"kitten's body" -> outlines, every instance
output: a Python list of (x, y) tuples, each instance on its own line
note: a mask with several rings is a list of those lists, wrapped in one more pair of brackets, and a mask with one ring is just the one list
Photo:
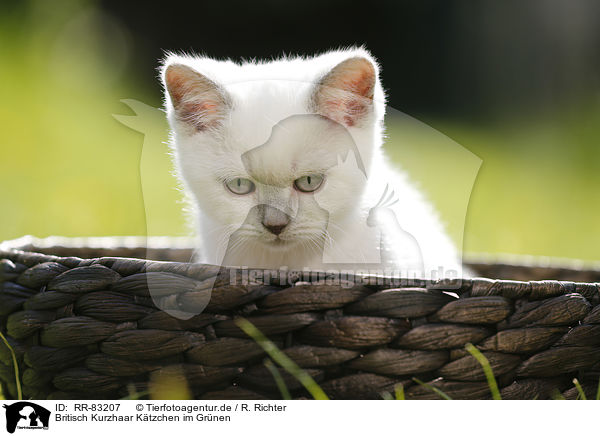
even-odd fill
[[(285, 266), (291, 269), (329, 269), (333, 267), (414, 269), (408, 266), (421, 255), (424, 277), (461, 271), (457, 253), (432, 208), (409, 182), (405, 174), (390, 167), (382, 151), (385, 96), (378, 78), (377, 65), (365, 49), (332, 52), (310, 59), (297, 58), (258, 63), (239, 64), (194, 57), (169, 56), (162, 72), (168, 93), (167, 108), (173, 135), (174, 156), (178, 175), (191, 202), (199, 241), (199, 262), (274, 269)], [(285, 212), (290, 221), (279, 235), (265, 230), (265, 215), (259, 204)], [(293, 188), (294, 181), (308, 174), (322, 174), (325, 178), (321, 187), (308, 194)], [(234, 195), (225, 189), (224, 182), (237, 179), (252, 180), (256, 190), (246, 195)], [(389, 207), (381, 202), (384, 192), (389, 202), (392, 190), (398, 202)], [(417, 241), (417, 249), (405, 249), (411, 240)]]

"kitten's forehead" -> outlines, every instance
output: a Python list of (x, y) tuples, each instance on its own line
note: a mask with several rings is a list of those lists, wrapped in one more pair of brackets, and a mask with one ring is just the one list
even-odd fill
[(274, 127), (283, 120), (291, 116), (309, 113), (310, 96), (314, 85), (309, 82), (282, 80), (255, 80), (227, 85), (227, 90), (231, 94), (234, 104), (229, 116), (229, 133), (233, 139), (240, 143), (246, 144), (246, 151), (252, 148), (267, 142)]
[(340, 155), (345, 156), (350, 151), (355, 151), (356, 147), (351, 136), (344, 127), (320, 115), (304, 114), (306, 115), (294, 115), (286, 118), (275, 124), (267, 141), (263, 144), (250, 150), (242, 155), (242, 161), (246, 170), (254, 178), (264, 183), (287, 185), (288, 181), (299, 176), (314, 173), (324, 173), (339, 162)]

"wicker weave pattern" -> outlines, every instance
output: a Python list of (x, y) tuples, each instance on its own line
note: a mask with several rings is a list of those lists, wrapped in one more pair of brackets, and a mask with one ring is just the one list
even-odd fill
[[(586, 390), (595, 391), (600, 373), (600, 297), (598, 284), (557, 281), (519, 281), (476, 279), (464, 281), (460, 289), (447, 293), (442, 286), (387, 289), (381, 286), (359, 285), (348, 287), (304, 283), (292, 287), (231, 285), (223, 281), (213, 292), (211, 302), (202, 314), (183, 322), (155, 308), (147, 287), (148, 276), (165, 283), (165, 293), (176, 289), (177, 298), (193, 305), (198, 282), (221, 271), (218, 267), (111, 257), (88, 259), (60, 257), (13, 250), (0, 252), (0, 327), (17, 353), (24, 395), (33, 399), (122, 398), (132, 386), (139, 391), (152, 390), (152, 382), (164, 376), (185, 378), (196, 399), (249, 399), (280, 398), (270, 371), (262, 364), (263, 350), (237, 327), (233, 319), (242, 314), (307, 371), (333, 399), (376, 399), (402, 382), (408, 399), (437, 399), (437, 394), (410, 381), (415, 376), (457, 399), (483, 399), (491, 397), (481, 366), (464, 349), (465, 342), (475, 343), (489, 359), (505, 399), (549, 398), (556, 389), (570, 399), (578, 395), (570, 380), (576, 375)], [(7, 396), (17, 396), (10, 351), (0, 343), (0, 381)], [(308, 396), (298, 382), (282, 370), (286, 384), (296, 398)]]

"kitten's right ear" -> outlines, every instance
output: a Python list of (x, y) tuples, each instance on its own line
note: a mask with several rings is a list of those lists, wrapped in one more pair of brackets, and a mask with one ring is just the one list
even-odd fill
[(358, 125), (362, 122), (372, 113), (374, 105), (374, 94), (377, 81), (377, 71), (373, 62), (365, 57), (361, 56), (355, 56), (347, 59), (336, 66), (323, 77), (317, 85), (313, 99), (317, 112), (348, 127)]
[(178, 120), (189, 125), (200, 132), (218, 125), (230, 106), (230, 100), (225, 90), (202, 74), (183, 64), (170, 64), (164, 69), (163, 80)]

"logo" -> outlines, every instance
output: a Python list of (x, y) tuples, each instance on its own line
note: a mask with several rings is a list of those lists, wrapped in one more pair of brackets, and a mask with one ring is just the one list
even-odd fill
[[(481, 159), (430, 127), (390, 107), (380, 107), (377, 117), (387, 112), (396, 126), (392, 141), (387, 134), (386, 141), (401, 150), (403, 162), (412, 172), (376, 171), (379, 167), (370, 165), (374, 147), (380, 145), (379, 134), (360, 135), (348, 130), (348, 126), (318, 112), (289, 114), (280, 119), (257, 116), (257, 134), (251, 148), (243, 141), (226, 152), (221, 168), (237, 168), (228, 177), (206, 189), (210, 198), (223, 198), (220, 220), (196, 220), (195, 228), (204, 239), (204, 250), (196, 250), (189, 263), (200, 262), (201, 284), (192, 298), (182, 298), (177, 284), (166, 284), (162, 275), (147, 277), (148, 289), (155, 305), (175, 318), (188, 319), (204, 311), (210, 301), (214, 287), (224, 286), (229, 267), (229, 286), (270, 285), (290, 286), (299, 282), (348, 286), (368, 284), (423, 287), (427, 282), (443, 281), (446, 286), (460, 287), (462, 274), (460, 253), (467, 208)], [(166, 134), (169, 130), (164, 111), (134, 100), (122, 100), (136, 115), (112, 115), (121, 123), (144, 134), (140, 170), (148, 235), (163, 233), (164, 203), (157, 200), (156, 161), (167, 154), (161, 145), (169, 142)], [(410, 181), (413, 177), (418, 183), (447, 199), (450, 210), (445, 212), (454, 218), (443, 224)], [(195, 179), (194, 189), (189, 188), (189, 210), (197, 209), (196, 198), (206, 188)], [(165, 253), (148, 242), (146, 259), (162, 258)], [(183, 163), (189, 160), (180, 155), (176, 164), (180, 179), (185, 171), (196, 171)], [(361, 157), (361, 150), (369, 153)]]
[(6, 410), (6, 428), (9, 433), (14, 433), (16, 429), (48, 429), (50, 416), (51, 412), (43, 407), (31, 402), (22, 401), (8, 405), (2, 405)]

